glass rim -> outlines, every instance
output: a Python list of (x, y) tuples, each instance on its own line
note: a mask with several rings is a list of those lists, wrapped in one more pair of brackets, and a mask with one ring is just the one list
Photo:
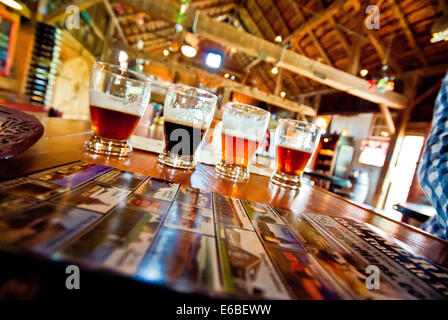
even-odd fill
[[(142, 73), (137, 72), (120, 66), (112, 63), (100, 61), (96, 61), (93, 66), (93, 70), (94, 69), (98, 66), (107, 67), (107, 68), (102, 68), (107, 72), (115, 73), (114, 70), (118, 70), (126, 74), (123, 75), (120, 75), (123, 77), (130, 80), (130, 81), (141, 82), (146, 85), (151, 85), (151, 81), (150, 81), (149, 77)], [(134, 76), (136, 78), (132, 78), (126, 75), (127, 74), (130, 75)]]
[(282, 118), (278, 119), (279, 125), (281, 124), (279, 123), (292, 123), (302, 125), (303, 127), (310, 128), (314, 129), (321, 130), (321, 127), (314, 123), (301, 120), (290, 119), (286, 118)]
[[(181, 89), (178, 91), (183, 95), (191, 97), (197, 97), (202, 100), (206, 100), (213, 101), (213, 100), (217, 101), (218, 97), (214, 94), (204, 89), (199, 88), (179, 83), (174, 83), (170, 85), (169, 90), (172, 90), (176, 92), (177, 89)], [(185, 89), (193, 90), (200, 94), (195, 94), (187, 92)]]
[(242, 112), (255, 114), (262, 115), (269, 117), (270, 117), (271, 113), (268, 111), (258, 107), (242, 103), (236, 102), (227, 102), (225, 105), (224, 112), (228, 107), (231, 109)]

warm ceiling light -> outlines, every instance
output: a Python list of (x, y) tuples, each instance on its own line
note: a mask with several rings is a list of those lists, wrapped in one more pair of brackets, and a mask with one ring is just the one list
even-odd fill
[(277, 66), (275, 66), (271, 69), (271, 73), (275, 75), (278, 74), (279, 71)]
[(187, 57), (191, 58), (196, 56), (197, 52), (197, 51), (194, 47), (187, 45), (183, 45), (181, 48), (181, 53)]
[(236, 48), (232, 47), (231, 46), (230, 51), (233, 55), (234, 54), (237, 52)]
[(230, 76), (229, 73), (225, 73), (227, 74), (224, 74), (224, 76), (227, 80)]
[(368, 70), (367, 69), (364, 69), (360, 70), (360, 74), (363, 78), (364, 77), (368, 74)]
[(17, 10), (22, 10), (23, 8), (23, 6), (19, 3), (13, 0), (0, 0), (1, 3), (5, 4), (5, 5)]
[(222, 61), (222, 55), (216, 52), (210, 52), (206, 54), (205, 62), (206, 66), (213, 69), (217, 69), (221, 67)]
[(277, 35), (274, 40), (276, 41), (274, 42), (281, 43), (282, 41), (282, 36), (281, 35)]
[(280, 95), (283, 99), (286, 95), (286, 92), (282, 91), (280, 94)]
[(138, 40), (137, 44), (137, 48), (140, 50), (142, 50), (144, 46), (144, 41), (140, 39), (141, 40)]
[(233, 74), (230, 79), (233, 80), (235, 80), (235, 76)]
[(120, 67), (126, 69), (128, 65), (128, 58), (129, 58), (128, 54), (124, 51), (121, 50), (119, 53), (119, 55), (118, 59), (120, 63)]
[(163, 55), (166, 56), (168, 56), (170, 52), (168, 51), (170, 50), (164, 49), (163, 51)]

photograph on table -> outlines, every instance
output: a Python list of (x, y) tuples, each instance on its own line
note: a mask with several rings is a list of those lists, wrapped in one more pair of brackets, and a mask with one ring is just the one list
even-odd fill
[(253, 227), (242, 205), (240, 200), (229, 197), (221, 194), (213, 193), (214, 204), (214, 208), (216, 223), (222, 225), (228, 226), (232, 226), (248, 230), (253, 230)]
[(199, 190), (199, 189), (189, 187), (185, 185), (181, 185), (175, 201), (181, 203), (190, 205), (203, 208), (212, 209), (212, 193)]
[(349, 297), (325, 271), (313, 258), (312, 256), (303, 251), (294, 250), (276, 245), (267, 245), (266, 248), (271, 258), (281, 272), (289, 290), (295, 299), (310, 300), (343, 299)]
[(117, 187), (126, 188), (126, 189), (135, 190), (148, 176), (138, 173), (120, 170), (118, 169), (114, 169), (94, 179), (99, 182)]
[(92, 163), (82, 162), (77, 162), (59, 167), (53, 168), (30, 175), (30, 177), (42, 181), (50, 182), (59, 185), (70, 188), (74, 188), (95, 178), (113, 169), (107, 166), (100, 165)]
[(283, 225), (272, 224), (256, 221), (253, 222), (256, 231), (259, 236), (264, 244), (276, 245), (283, 248), (288, 248), (294, 250), (305, 250), (304, 246), (300, 243), (296, 237), (290, 230), (287, 226)]
[(62, 251), (58, 252), (53, 256), (57, 259), (66, 259), (84, 264), (92, 267), (105, 268), (131, 275), (135, 274), (141, 261), (148, 250), (159, 228), (163, 217), (157, 214), (146, 212), (140, 212), (124, 207), (120, 207), (116, 209), (89, 232), (77, 240), (72, 243)]
[(151, 177), (141, 184), (135, 192), (136, 193), (145, 196), (149, 196), (153, 198), (161, 200), (170, 201), (174, 200), (176, 194), (180, 184), (173, 183), (163, 180)]
[(171, 208), (166, 219), (164, 223), (165, 226), (188, 231), (196, 232), (214, 237), (215, 231), (213, 217), (213, 211), (209, 209), (196, 207), (180, 203), (175, 202)]
[(95, 182), (91, 182), (78, 189), (73, 190), (58, 198), (53, 200), (53, 201), (72, 206), (102, 213), (106, 213), (116, 205), (126, 198), (131, 192), (130, 190), (115, 187), (102, 184)]
[(8, 194), (15, 196), (29, 198), (33, 198), (39, 200), (47, 200), (65, 192), (69, 189), (68, 188), (41, 181), (36, 180), (23, 177), (18, 179), (12, 180), (6, 182), (0, 183), (0, 192)]
[(220, 290), (219, 275), (215, 242), (215, 238), (186, 231), (164, 227), (160, 231), (150, 251), (145, 257), (137, 272), (137, 277), (152, 282), (159, 284), (170, 284), (175, 287), (189, 292), (206, 290), (210, 293)]
[(79, 209), (60, 206), (48, 203), (44, 203), (27, 211), (11, 213), (0, 216), (0, 242), (12, 245), (44, 254), (50, 253), (64, 245), (80, 233), (84, 231), (102, 216), (97, 213)]
[(6, 213), (15, 211), (19, 211), (30, 207), (38, 203), (38, 199), (27, 198), (23, 197), (0, 192), (0, 216)]
[(170, 202), (162, 200), (152, 198), (148, 196), (144, 197), (140, 195), (133, 193), (126, 201), (126, 206), (131, 209), (138, 211), (150, 212), (156, 214), (163, 216), (166, 214), (171, 204)]
[(276, 213), (269, 205), (246, 200), (241, 200), (242, 203), (250, 219), (253, 220), (267, 223), (284, 225), (284, 223), (280, 217)]
[(217, 230), (218, 234), (217, 237), (223, 284), (225, 291), (235, 295), (248, 296), (257, 299), (289, 299), (290, 297), (287, 291), (258, 238), (255, 232), (232, 227), (218, 226)]
[(367, 265), (377, 265), (381, 270), (380, 286), (382, 294), (392, 297), (396, 297), (410, 299), (439, 299), (443, 296), (448, 297), (448, 282), (445, 276), (439, 277), (447, 272), (447, 271), (423, 258), (418, 257), (399, 247), (387, 239), (381, 236), (364, 224), (353, 220), (312, 214), (307, 214), (322, 226), (346, 247), (350, 249), (351, 255), (344, 254), (344, 258), (353, 265), (359, 265), (358, 269), (365, 269)]

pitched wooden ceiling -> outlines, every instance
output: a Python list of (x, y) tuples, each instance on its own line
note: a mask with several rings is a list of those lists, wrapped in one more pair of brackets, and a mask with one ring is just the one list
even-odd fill
[[(438, 66), (443, 65), (448, 61), (448, 42), (431, 43), (430, 29), (436, 20), (442, 16), (441, 4), (436, 0), (331, 0), (191, 0), (190, 5), (213, 18), (272, 42), (279, 34), (283, 40), (279, 45), (290, 44), (291, 50), (315, 60), (356, 75), (360, 69), (369, 69), (369, 77), (380, 76), (383, 63), (387, 63), (389, 70), (397, 79), (406, 80), (412, 70), (430, 70), (438, 72)], [(236, 76), (237, 80), (276, 94), (284, 90), (290, 100), (295, 100), (309, 96), (313, 92), (332, 92), (325, 85), (283, 69), (277, 76), (271, 73), (273, 65), (239, 52), (229, 53), (229, 48), (220, 48), (227, 53), (222, 74), (230, 72)], [(123, 1), (111, 1), (128, 44), (135, 46), (139, 40), (144, 41), (144, 51), (160, 54), (171, 46), (175, 33), (174, 24), (152, 17), (150, 12), (137, 12)], [(365, 27), (366, 7), (373, 4), (380, 8), (380, 30), (370, 30)], [(209, 40), (201, 40), (200, 47), (210, 46)], [(202, 64), (201, 60), (195, 59), (194, 64)]]

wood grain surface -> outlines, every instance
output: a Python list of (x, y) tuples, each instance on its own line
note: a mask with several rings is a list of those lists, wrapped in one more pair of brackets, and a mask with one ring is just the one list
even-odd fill
[[(359, 206), (345, 199), (314, 186), (303, 184), (299, 192), (295, 192), (273, 185), (267, 177), (252, 174), (247, 183), (236, 183), (220, 178), (214, 171), (214, 167), (206, 165), (199, 164), (194, 171), (188, 171), (169, 168), (158, 163), (156, 154), (135, 150), (129, 158), (120, 159), (91, 154), (84, 150), (83, 143), (89, 136), (90, 124), (84, 121), (66, 120), (54, 118), (50, 118), (43, 122), (46, 128), (44, 137), (28, 150), (12, 159), (0, 161), (0, 177), (1, 181), (21, 176), (36, 171), (78, 160), (90, 161), (126, 170), (137, 172), (178, 183), (186, 184), (199, 189), (220, 193), (234, 197), (292, 209), (295, 215), (306, 212), (351, 218), (369, 223), (379, 228), (389, 235), (405, 243), (414, 253), (428, 258), (448, 268), (448, 243), (430, 235), (418, 229), (390, 219), (372, 211)], [(161, 127), (148, 133), (148, 135), (161, 137)]]

